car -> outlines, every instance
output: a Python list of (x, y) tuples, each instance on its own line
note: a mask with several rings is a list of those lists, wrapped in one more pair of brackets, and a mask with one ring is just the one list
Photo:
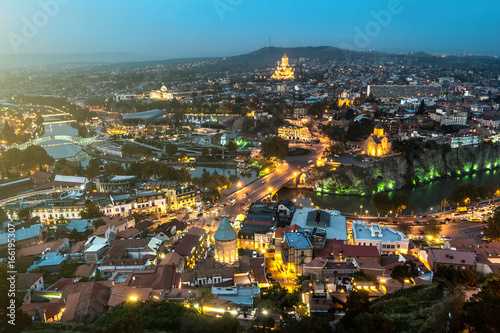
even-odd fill
[(272, 278), (272, 274), (271, 273), (267, 273), (266, 276), (268, 279)]
[(203, 213), (200, 213), (196, 215), (199, 217), (203, 216)]
[(247, 192), (246, 191), (245, 196), (249, 196), (250, 194), (251, 193)]
[(435, 218), (439, 218), (439, 215), (436, 214), (431, 217)]
[(262, 180), (261, 183), (264, 184), (267, 182), (264, 180)]
[(277, 281), (273, 278), (272, 277), (269, 281), (272, 283), (275, 283)]

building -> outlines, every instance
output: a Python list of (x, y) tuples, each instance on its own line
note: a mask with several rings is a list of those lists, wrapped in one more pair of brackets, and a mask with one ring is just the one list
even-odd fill
[(382, 156), (391, 153), (391, 143), (388, 138), (384, 133), (384, 129), (381, 123), (379, 123), (375, 126), (373, 134), (368, 137), (365, 141), (363, 145), (363, 149), (366, 154), (370, 156)]
[(285, 264), (287, 270), (294, 270), (298, 274), (302, 274), (303, 265), (309, 263), (313, 257), (313, 246), (309, 238), (309, 236), (304, 229), (300, 229), (295, 232), (284, 232), (284, 240), (281, 245), (281, 256), (283, 264)]
[(382, 227), (378, 224), (372, 224), (369, 226), (363, 221), (352, 221), (353, 237), (353, 245), (376, 246), (382, 255), (397, 255), (400, 253), (407, 253), (409, 246), (409, 237), (400, 232), (388, 227)]
[(168, 92), (166, 87), (167, 86), (163, 85), (160, 90), (152, 91), (151, 91), (149, 95), (150, 99), (155, 100), (172, 100), (173, 98), (173, 94), (172, 92)]
[(278, 136), (286, 140), (306, 142), (311, 142), (312, 140), (312, 135), (307, 127), (285, 126), (281, 126), (283, 127), (278, 128)]
[(236, 233), (230, 224), (226, 217), (224, 217), (221, 222), (214, 236), (215, 245), (214, 246), (215, 255), (215, 260), (221, 263), (233, 264), (236, 261), (238, 261), (238, 238)]
[(32, 217), (39, 217), (41, 222), (50, 224), (54, 224), (56, 222), (66, 222), (72, 220), (80, 219), (81, 214), (85, 209), (85, 205), (83, 201), (79, 201), (70, 199), (68, 200), (60, 200), (48, 201), (44, 204), (34, 207), (32, 211)]
[(316, 228), (316, 230), (322, 230), (326, 231), (326, 239), (335, 239), (340, 240), (347, 244), (348, 240), (347, 225), (346, 218), (340, 214), (340, 211), (328, 210), (322, 210), (307, 208), (300, 209), (297, 209), (294, 214), (291, 223), (292, 227), (294, 224), (304, 229), (311, 229)]
[(307, 114), (308, 110), (307, 108), (297, 107), (295, 108), (294, 109), (294, 118), (296, 119), (301, 118)]
[(99, 201), (100, 210), (104, 215), (112, 217), (113, 216), (127, 216), (135, 212), (139, 212), (164, 214), (168, 211), (169, 207), (168, 208), (169, 199), (165, 193), (147, 192), (139, 192), (135, 195), (126, 194), (122, 195), (110, 195), (108, 199)]
[(451, 267), (456, 269), (471, 270), (476, 270), (476, 254), (473, 252), (455, 250), (447, 249), (429, 248), (427, 251), (427, 261), (432, 271), (436, 271), (438, 267), (443, 266)]
[(128, 192), (135, 184), (136, 180), (136, 176), (123, 176), (101, 176), (96, 178), (96, 187), (99, 192), (105, 192), (103, 193), (112, 192)]
[(184, 208), (188, 208), (196, 205), (196, 200), (198, 191), (196, 186), (189, 185), (177, 186), (173, 191), (171, 190), (168, 191), (170, 209), (174, 210), (178, 210)]
[(460, 133), (450, 134), (449, 139), (449, 141), (451, 148), (458, 148), (463, 146), (472, 145), (478, 145), (480, 140), (479, 141), (479, 136), (475, 133), (470, 132), (466, 133)]
[(271, 78), (273, 79), (280, 80), (293, 80), (294, 78), (294, 72), (292, 68), (289, 64), (289, 58), (288, 58), (285, 53), (281, 60), (281, 64), (277, 66), (277, 67), (274, 73)]
[(467, 112), (459, 112), (449, 113), (444, 111), (440, 109), (437, 109), (435, 113), (430, 113), (429, 115), (431, 119), (432, 120), (440, 123), (440, 125), (445, 125), (450, 126), (454, 125), (459, 126), (465, 126), (467, 123), (467, 116), (468, 116)]
[(397, 99), (412, 98), (435, 97), (440, 97), (442, 88), (441, 85), (368, 85), (367, 90), (367, 96), (372, 95), (381, 99)]

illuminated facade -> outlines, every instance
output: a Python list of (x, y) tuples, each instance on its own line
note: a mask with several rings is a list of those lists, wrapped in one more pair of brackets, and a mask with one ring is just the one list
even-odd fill
[(173, 98), (173, 93), (171, 92), (167, 92), (167, 88), (163, 85), (160, 90), (150, 92), (150, 99), (157, 100), (172, 100)]
[(306, 127), (283, 126), (278, 129), (278, 136), (279, 136), (284, 139), (297, 141), (308, 142), (312, 141), (312, 136), (308, 128)]
[(40, 222), (52, 224), (56, 222), (60, 222), (78, 219), (80, 219), (81, 212), (85, 210), (84, 202), (79, 202), (68, 200), (60, 200), (60, 201), (48, 204), (41, 205), (33, 208), (32, 213), (32, 217), (40, 217)]
[(273, 75), (272, 74), (272, 79), (281, 80), (293, 80), (294, 78), (294, 74), (293, 70), (289, 64), (289, 58), (288, 58), (285, 53), (282, 58), (281, 63), (276, 69)]
[(363, 149), (367, 155), (377, 157), (385, 155), (390, 153), (391, 149), (391, 143), (388, 138), (384, 133), (383, 127), (380, 123), (375, 126), (373, 134), (364, 141)]
[(348, 98), (343, 98), (345, 99), (339, 98), (338, 101), (338, 106), (340, 107), (345, 106), (349, 106), (354, 105), (354, 100), (352, 100)]
[(215, 255), (215, 259), (217, 262), (231, 264), (238, 260), (238, 246), (237, 235), (226, 217), (224, 217), (221, 222), (221, 223), (214, 236), (215, 245), (214, 247)]

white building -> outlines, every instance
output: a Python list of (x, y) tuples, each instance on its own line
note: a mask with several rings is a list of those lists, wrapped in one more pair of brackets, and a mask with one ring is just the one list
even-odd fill
[(378, 224), (372, 224), (369, 226), (364, 221), (353, 221), (352, 225), (353, 237), (353, 245), (370, 246), (376, 246), (382, 255), (392, 255), (402, 253), (407, 253), (409, 246), (409, 237), (400, 232), (388, 227), (382, 227)]
[(455, 134), (450, 134), (450, 144), (451, 148), (458, 148), (462, 146), (473, 145), (478, 145), (480, 140), (478, 135), (474, 133), (457, 133)]

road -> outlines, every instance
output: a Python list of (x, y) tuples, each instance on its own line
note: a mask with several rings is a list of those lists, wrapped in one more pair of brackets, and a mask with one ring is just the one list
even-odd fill
[[(286, 161), (276, 168), (276, 171), (247, 185), (229, 195), (224, 197), (217, 202), (224, 205), (218, 212), (205, 212), (203, 216), (199, 217), (199, 222), (195, 225), (203, 227), (212, 222), (216, 216), (228, 215), (233, 220), (238, 214), (242, 214), (251, 204), (271, 195), (273, 200), (277, 200), (276, 193), (281, 187), (301, 172), (300, 168), (305, 168), (311, 165), (307, 162), (312, 160), (315, 163), (318, 158), (322, 156), (325, 144), (314, 144), (310, 146), (300, 146), (300, 148), (310, 149), (312, 153), (302, 156), (290, 156), (286, 158)], [(217, 230), (220, 220), (213, 223), (212, 230)], [(233, 199), (236, 200), (233, 206), (230, 204)], [(291, 145), (291, 147), (298, 146), (299, 145)], [(205, 224), (201, 223), (205, 219)]]

